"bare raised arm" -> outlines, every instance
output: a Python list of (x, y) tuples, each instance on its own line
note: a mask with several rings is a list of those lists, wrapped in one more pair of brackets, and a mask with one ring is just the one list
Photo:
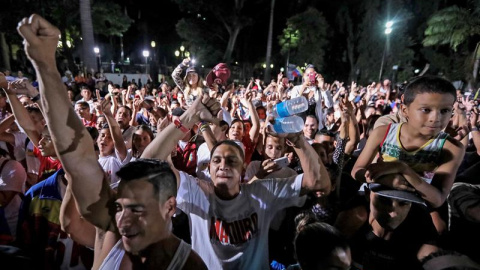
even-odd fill
[(22, 105), (17, 96), (18, 94), (27, 89), (25, 81), (18, 81), (18, 80), (8, 84), (8, 88), (5, 90), (13, 112), (18, 123), (25, 132), (35, 146), (37, 146), (39, 141), (41, 138), (41, 133), (37, 129), (26, 108)]
[(108, 184), (104, 179), (104, 173), (98, 162), (94, 151), (92, 139), (71, 106), (56, 66), (55, 53), (59, 38), (60, 30), (41, 17), (35, 14), (28, 18), (24, 18), (19, 24), (17, 30), (24, 39), (25, 50), (36, 71), (39, 82), (41, 97), (44, 109), (44, 113), (57, 154), (65, 170), (75, 198), (78, 203), (80, 214), (94, 225), (103, 229), (111, 229), (111, 220), (108, 207), (111, 196), (111, 191)]
[[(172, 123), (165, 128), (162, 132), (158, 133), (156, 138), (150, 143), (144, 151), (141, 157), (144, 158), (153, 158), (161, 160), (167, 160), (168, 157), (178, 141), (186, 134), (183, 132)], [(180, 118), (181, 125), (189, 130), (198, 122), (202, 120), (209, 122), (215, 122), (216, 125), (218, 121), (211, 115), (216, 115), (220, 109), (220, 104), (214, 99), (205, 94), (201, 98), (197, 98), (193, 104), (188, 109)], [(177, 176), (177, 181), (179, 181), (178, 174)]]
[(119, 125), (116, 121), (111, 110), (110, 95), (104, 99), (100, 101), (101, 106), (109, 127), (112, 139), (113, 140), (115, 149), (118, 154), (118, 158), (122, 161), (124, 161), (127, 155), (127, 148), (123, 139), (121, 130)]

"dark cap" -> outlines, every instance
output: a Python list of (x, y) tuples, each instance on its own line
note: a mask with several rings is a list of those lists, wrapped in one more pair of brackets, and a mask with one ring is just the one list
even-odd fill
[(369, 182), (368, 187), (371, 191), (376, 193), (377, 195), (390, 198), (408, 202), (417, 203), (426, 206), (426, 204), (424, 200), (416, 193), (408, 191), (394, 189), (390, 187), (376, 183), (370, 183)]

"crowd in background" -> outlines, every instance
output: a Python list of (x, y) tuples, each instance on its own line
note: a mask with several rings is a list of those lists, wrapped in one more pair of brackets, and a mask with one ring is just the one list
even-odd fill
[[(271, 127), (276, 104), (303, 96), (308, 100), (308, 109), (299, 115), (304, 121), (304, 129), (297, 134), (310, 144), (329, 175), (329, 189), (310, 192), (294, 203), (272, 215), (268, 231), (253, 232), (268, 236), (266, 246), (271, 269), (437, 269), (478, 269), (475, 263), (480, 263), (480, 251), (475, 246), (480, 240), (480, 164), (479, 101), (478, 90), (466, 95), (446, 80), (431, 76), (425, 76), (393, 85), (389, 79), (364, 85), (340, 81), (326, 82), (313, 66), (307, 66), (300, 83), (296, 86), (281, 72), (270, 83), (254, 78), (235, 85), (227, 64), (219, 64), (203, 79), (188, 57), (174, 69), (170, 80), (159, 83), (130, 81), (125, 75), (122, 85), (110, 83), (100, 72), (96, 75), (64, 71), (61, 79), (71, 105), (93, 140), (98, 162), (109, 180), (112, 190), (117, 187), (121, 178), (116, 174), (127, 164), (141, 158), (148, 146), (172, 125), (184, 132), (167, 158), (174, 168), (201, 181), (212, 182), (211, 155), (219, 142), (229, 140), (238, 145), (244, 158), (240, 180), (242, 189), (261, 179), (295, 178), (308, 170), (288, 137), (273, 133)], [(42, 104), (37, 88), (43, 83), (35, 77), (27, 78), (19, 71), (15, 74), (2, 69), (0, 99), (0, 244), (10, 247), (41, 269), (85, 269), (94, 267), (95, 227), (79, 225), (88, 221), (65, 214), (72, 206), (71, 195), (63, 169), (46, 123), (44, 110), (55, 110), (55, 106)], [(188, 212), (177, 209), (173, 219), (173, 233), (192, 246), (209, 268), (216, 264), (209, 261), (201, 250), (202, 244), (192, 236), (195, 224)], [(183, 126), (186, 112), (206, 95), (221, 104), (215, 121), (200, 121), (190, 128)], [(259, 236), (240, 235), (249, 231), (232, 221), (224, 220), (222, 224), (239, 235), (219, 231), (216, 239), (206, 236), (211, 241), (222, 241), (222, 234), (229, 234), (228, 245), (235, 245)], [(259, 263), (257, 270), (266, 266)], [(285, 156), (286, 164), (279, 162)], [(223, 267), (232, 268), (226, 262)]]

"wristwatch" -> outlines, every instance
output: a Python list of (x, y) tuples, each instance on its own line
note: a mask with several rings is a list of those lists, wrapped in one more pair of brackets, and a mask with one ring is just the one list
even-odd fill
[(175, 119), (174, 122), (173, 122), (177, 129), (178, 129), (184, 133), (186, 133), (190, 131), (190, 129), (189, 129), (184, 126), (183, 125), (181, 121), (177, 119)]

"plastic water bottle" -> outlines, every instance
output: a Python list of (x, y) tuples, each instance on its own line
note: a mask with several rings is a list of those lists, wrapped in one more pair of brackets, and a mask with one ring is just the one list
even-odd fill
[(272, 126), (273, 130), (277, 133), (296, 133), (302, 131), (304, 126), (304, 122), (302, 118), (298, 116), (289, 116), (287, 117), (275, 118), (275, 122)]
[(273, 109), (273, 116), (276, 117), (286, 117), (300, 113), (306, 111), (308, 108), (308, 103), (307, 99), (303, 96), (301, 96), (296, 98), (284, 101), (275, 105)]

